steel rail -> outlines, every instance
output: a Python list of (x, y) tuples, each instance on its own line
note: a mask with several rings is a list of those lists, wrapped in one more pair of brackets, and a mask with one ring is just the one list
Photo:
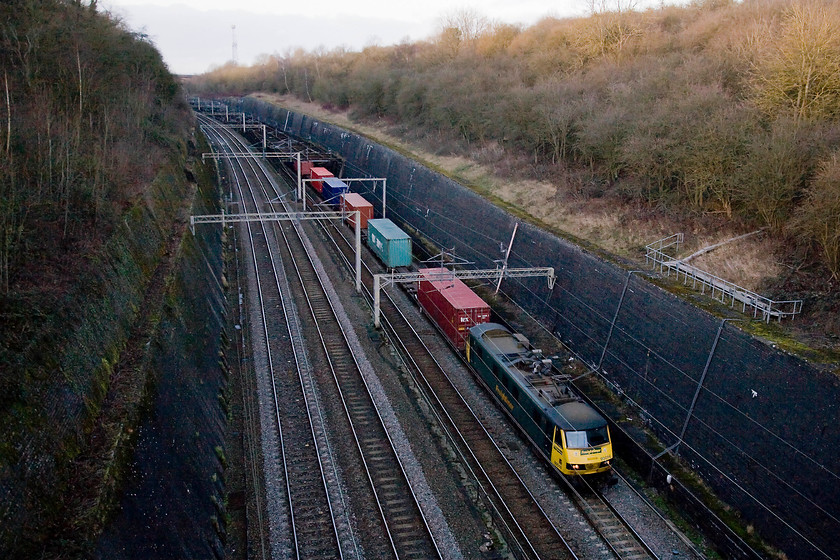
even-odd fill
[[(261, 450), (258, 437), (256, 438), (250, 426), (258, 426), (259, 422), (258, 414), (254, 410), (255, 405), (253, 392), (249, 390), (248, 383), (250, 368), (242, 367), (244, 356), (247, 352), (246, 345), (245, 317), (243, 315), (241, 297), (238, 303), (241, 346), (237, 346), (237, 352), (241, 374), (241, 384), (245, 431), (245, 436), (247, 451), (250, 461), (249, 470), (254, 490), (255, 512), (257, 519), (258, 540), (260, 547), (261, 558), (264, 560), (270, 556), (270, 552), (266, 551), (267, 538), (265, 534), (265, 522), (263, 518), (264, 502), (262, 494), (264, 490), (263, 483), (258, 466)], [(239, 254), (237, 250), (234, 254), (236, 279), (237, 286), (241, 286)], [(246, 500), (246, 527), (249, 526), (248, 519), (247, 497)], [(256, 378), (251, 381), (256, 384)], [(238, 292), (241, 296), (241, 287)], [(210, 143), (211, 149), (215, 148)], [(233, 243), (237, 243), (236, 238)]]
[[(658, 556), (625, 518), (611, 505), (603, 494), (589, 484), (584, 477), (580, 477), (598, 498), (589, 500), (577, 491), (567, 478), (561, 477), (568, 490), (579, 501), (578, 505), (581, 511), (595, 531), (600, 535), (609, 549), (620, 559), (631, 559), (652, 558), (658, 560)], [(395, 310), (403, 320), (410, 324), (393, 299), (388, 296), (391, 300)], [(414, 362), (413, 354), (405, 350), (404, 355)], [(492, 392), (479, 377), (475, 376), (488, 392)], [(544, 460), (548, 461), (548, 457), (534, 445)], [(618, 524), (618, 528), (612, 528), (609, 523), (614, 520)], [(423, 376), (423, 370), (414, 365)], [(533, 444), (529, 436), (524, 436)], [(599, 507), (603, 503), (603, 508)]]
[[(583, 496), (563, 477), (569, 491), (579, 502), (579, 507), (591, 525), (601, 536), (608, 548), (619, 558), (659, 558), (653, 550), (632, 526), (609, 502), (604, 495), (593, 488), (604, 508), (598, 508), (599, 502), (588, 500)], [(399, 316), (411, 329), (416, 337), (425, 348), (420, 336), (412, 326), (393, 299), (386, 292), (386, 296), (390, 299), (394, 309)], [(413, 363), (415, 370), (425, 377), (423, 368), (417, 365), (414, 359), (415, 354), (403, 346), (403, 357)], [(619, 531), (606, 529), (609, 523), (604, 521), (608, 518), (612, 518), (623, 530)], [(432, 353), (426, 348), (429, 355), (435, 362), (442, 373), (452, 383), (444, 368), (440, 365)], [(349, 242), (343, 229), (335, 228), (345, 245)], [(387, 328), (394, 332), (394, 328), (386, 317), (385, 322)], [(434, 389), (430, 387), (432, 395), (436, 401), (440, 402)], [(657, 514), (661, 516), (657, 511), (653, 509), (649, 501), (645, 501), (646, 505)], [(375, 275), (365, 263), (365, 267), (369, 275)], [(346, 255), (341, 251), (346, 264), (348, 263)], [(395, 336), (396, 340), (403, 344), (399, 336)], [(407, 276), (416, 273), (403, 273)], [(454, 428), (460, 436), (460, 431)], [(539, 453), (546, 459), (545, 454)], [(368, 298), (372, 297), (368, 291)], [(438, 332), (441, 330), (435, 325)]]
[[(388, 536), (391, 541), (394, 552), (397, 558), (402, 554), (412, 557), (416, 557), (418, 551), (412, 551), (407, 543), (414, 542), (418, 547), (418, 536), (416, 532), (416, 522), (412, 522), (406, 526), (405, 521), (395, 523), (402, 526), (401, 530), (395, 535), (388, 525), (388, 517), (394, 517), (395, 505), (384, 506), (386, 504), (396, 503), (403, 491), (399, 492), (395, 495), (393, 494), (385, 499), (380, 499), (379, 493), (384, 491), (382, 487), (381, 478), (379, 483), (374, 482), (375, 472), (370, 467), (370, 460), (371, 450), (369, 444), (364, 444), (364, 438), (359, 438), (354, 425), (353, 430), (362, 459), (369, 474), (369, 480), (380, 511)], [(421, 525), (423, 526), (436, 555), (440, 557), (441, 555), (431, 530), (420, 506), (415, 492), (398, 456), (394, 444), (379, 412), (373, 404), (374, 400), (367, 385), (367, 383), (358, 371), (359, 369), (356, 357), (351, 351), (350, 355), (356, 365), (356, 370), (370, 397), (371, 408), (375, 413), (382, 428), (384, 437), (389, 443), (391, 451), (402, 474), (417, 511), (422, 521)], [(351, 423), (353, 414), (352, 407), (342, 392), (342, 400)], [(299, 239), (302, 243), (300, 224), (293, 223)], [(428, 557), (429, 548), (424, 546), (420, 551), (423, 557)], [(325, 351), (329, 361), (333, 361), (331, 354), (335, 354), (335, 349)], [(337, 377), (333, 378), (340, 392), (342, 383), (339, 382)], [(306, 282), (301, 279), (302, 286), (311, 285), (311, 282)], [(328, 344), (318, 329), (324, 345)], [(285, 205), (283, 198), (279, 196), (279, 201)], [(333, 368), (333, 373), (335, 377), (338, 372)], [(285, 233), (280, 227), (280, 231), (285, 237)], [(262, 162), (258, 162), (258, 166), (262, 167)], [(290, 249), (290, 255), (296, 252)], [(309, 296), (306, 297), (312, 307)], [(314, 268), (314, 264), (310, 261), (310, 265)], [(295, 262), (296, 269), (300, 270)], [(329, 302), (325, 296), (325, 301)], [(263, 169), (264, 173), (269, 174)], [(298, 251), (305, 253), (307, 251)], [(316, 315), (317, 311), (312, 313)]]
[[(348, 420), (380, 513), (395, 557), (411, 555), (403, 541), (413, 541), (417, 538), (413, 530), (399, 534), (392, 528), (393, 522), (393, 505), (387, 508), (385, 504), (396, 498), (392, 495), (390, 499), (384, 493), (381, 482), (377, 482), (376, 478), (381, 478), (372, 462), (370, 445), (364, 443), (365, 439), (372, 438), (369, 427), (366, 437), (360, 437), (359, 425), (368, 423), (359, 410), (355, 410), (346, 390), (348, 371), (342, 371), (341, 366), (345, 365), (336, 346), (328, 342), (321, 327), (327, 306), (332, 315), (329, 322), (337, 327), (342, 336), (345, 353), (352, 358), (356, 373), (370, 396), (369, 408), (376, 414), (385, 438), (390, 443), (390, 449), (402, 474), (420, 518), (438, 557), (441, 555), (418, 501), (416, 493), (396, 451), (396, 447), (375, 404), (375, 400), (362, 374), (358, 359), (352, 349), (343, 326), (337, 319), (335, 310), (319, 277), (304, 279), (295, 259), (293, 262), (297, 271), (304, 298), (312, 315), (316, 320), (316, 327), (323, 350)], [(306, 286), (312, 286), (311, 280), (317, 280), (322, 291), (315, 296)], [(288, 251), (290, 255), (294, 254), (290, 243)], [(315, 297), (321, 298), (320, 302), (313, 301)], [(421, 555), (429, 550), (420, 550)], [(314, 264), (310, 259), (310, 264), (314, 269)], [(308, 252), (302, 251), (308, 258)]]
[[(318, 327), (319, 334), (338, 390), (363, 462), (387, 534), (396, 557), (404, 555), (417, 557), (417, 551), (413, 551), (409, 548), (414, 545), (424, 557), (428, 557), (429, 549), (418, 541), (415, 522), (406, 525), (405, 521), (399, 522), (394, 521), (396, 506), (402, 492), (392, 493), (390, 497), (382, 494), (387, 491), (372, 465), (370, 443), (364, 443), (371, 438), (360, 438), (356, 426), (360, 422), (358, 410), (354, 411), (353, 407), (342, 386), (347, 384), (347, 377), (342, 383), (339, 379), (340, 370), (335, 367), (336, 347), (329, 348), (328, 342)], [(437, 557), (442, 556), (424, 514), (410, 479), (405, 471), (395, 445), (381, 416), (366, 380), (362, 376), (357, 356), (352, 351), (343, 328), (337, 320), (333, 306), (328, 297), (319, 277), (315, 273), (314, 277), (322, 288), (324, 301), (328, 304), (345, 342), (349, 354), (355, 365), (356, 373), (370, 399), (370, 409), (374, 412), (382, 431), (404, 480), (425, 531)], [(318, 313), (314, 308), (310, 294), (304, 289), (313, 283), (305, 281), (299, 276), (306, 300), (317, 322)], [(292, 223), (299, 240), (303, 244), (303, 234), (298, 223)], [(298, 252), (306, 255), (313, 271), (315, 267), (307, 251), (302, 250)], [(302, 270), (297, 266), (296, 259), (291, 258), (299, 274)], [(396, 534), (390, 525), (401, 526)], [(286, 206), (285, 200), (280, 197), (280, 203)], [(295, 251), (289, 249), (290, 255), (294, 255)]]
[[(619, 558), (624, 558), (629, 554), (632, 558), (641, 557), (634, 554), (639, 554), (653, 558), (657, 558), (656, 554), (632, 526), (631, 524), (624, 519), (621, 515), (609, 502), (601, 493), (598, 493), (598, 499), (602, 501), (606, 507), (622, 526), (626, 528), (627, 532), (632, 536), (632, 540), (639, 542), (637, 546), (645, 551), (641, 553), (635, 552), (630, 552), (622, 551), (621, 547), (615, 547), (610, 543), (610, 539), (606, 536), (602, 534), (602, 536), (607, 544)], [(653, 513), (662, 519), (662, 514), (655, 508), (650, 503), (647, 499), (642, 496), (643, 503), (644, 501)], [(601, 532), (597, 526), (597, 522), (593, 519), (589, 521), (600, 534)], [(578, 494), (581, 500), (585, 500), (574, 488), (570, 486), (571, 492), (574, 494)], [(340, 233), (343, 240), (347, 243), (346, 237), (340, 228), (336, 228)], [(688, 546), (700, 557), (702, 557), (698, 551), (692, 545)], [(366, 286), (367, 295), (369, 302), (372, 298), (372, 297)], [(342, 256), (347, 264), (350, 266), (346, 256), (342, 251)], [(628, 486), (631, 490), (637, 494), (639, 492), (629, 484)], [(373, 274), (368, 267), (367, 263), (364, 264), (365, 268), (368, 269), (368, 274), (373, 275)], [(616, 475), (621, 478), (620, 473), (616, 472)], [(325, 223), (320, 225), (326, 229)], [(673, 530), (672, 524), (667, 523), (672, 529)], [(438, 416), (437, 412), (433, 410), (436, 416)], [(334, 239), (332, 239), (332, 243), (336, 243)], [(589, 516), (585, 511), (583, 514)], [(401, 315), (403, 313), (397, 309)], [(447, 432), (448, 434), (448, 430), (442, 426)], [(595, 509), (590, 505), (590, 509)], [(396, 307), (396, 303), (392, 304)], [(425, 398), (429, 398), (427, 394)], [(455, 449), (458, 449), (457, 445)], [(433, 360), (435, 358), (432, 356)], [(419, 339), (419, 335), (417, 335)]]
[[(276, 387), (274, 366), (268, 329), (265, 313), (266, 306), (264, 301), (265, 293), (259, 273), (260, 268), (257, 259), (258, 253), (252, 227), (249, 222), (247, 226), (251, 260), (256, 272), (255, 279), (257, 286), (257, 297), (261, 311), (260, 320), (266, 347), (267, 359), (274, 401), (275, 417), (279, 440), (286, 490), (286, 494), (289, 511), (290, 526), (292, 533), (294, 546), (297, 550), (297, 540), (294, 522), (294, 506), (292, 500), (288, 463), (285, 450), (285, 442), (282, 424), (279, 413), (279, 401)], [(231, 163), (231, 171), (241, 200), (244, 205), (246, 201), (239, 175)], [(215, 131), (217, 140), (224, 150), (226, 142), (220, 133)], [(240, 171), (244, 180), (249, 183), (243, 167), (240, 164)]]
[[(281, 438), (281, 447), (284, 469), (286, 473), (286, 483), (290, 514), (290, 525), (295, 553), (299, 559), (303, 551), (304, 558), (331, 546), (324, 542), (324, 536), (318, 523), (313, 523), (315, 531), (310, 530), (310, 537), (303, 542), (298, 537), (298, 516), (316, 497), (307, 491), (306, 497), (298, 500), (304, 509), (297, 508), (297, 516), (295, 505), (295, 494), (301, 484), (301, 480), (296, 480), (294, 492), (289, 479), (290, 464), (287, 447), (282, 436), (282, 422), (280, 412), (280, 400), (277, 390), (277, 380), (272, 360), (269, 359), (273, 396), (275, 405), (275, 416)], [(343, 557), (335, 516), (330, 502), (321, 454), (315, 453), (319, 469), (323, 494), (321, 503), (325, 504), (333, 527), (334, 549), (339, 557)], [(271, 338), (268, 332), (262, 283), (259, 279), (260, 268), (257, 261), (253, 234), (250, 224), (248, 227), (257, 278), (260, 304), (263, 310), (262, 317), (267, 350), (270, 356)], [(319, 447), (309, 407), (309, 402), (300, 372), (298, 377), (307, 415), (310, 437), (316, 449)], [(283, 298), (278, 268), (273, 251), (267, 251), (271, 264), (271, 271), (280, 301), (285, 305), (290, 304)], [(235, 159), (248, 185), (248, 189), (255, 207), (259, 207), (259, 202), (241, 160)], [(284, 312), (287, 329), (292, 340), (296, 338), (289, 321), (289, 314)], [(264, 241), (268, 247), (269, 228), (261, 224)], [(310, 506), (308, 513), (313, 516), (324, 509), (320, 506)], [(300, 357), (298, 351), (292, 343), (292, 349), (299, 371)], [(242, 203), (247, 203), (237, 176), (237, 185)], [(257, 173), (250, 164), (252, 173)], [(337, 557), (335, 553), (326, 556)], [(229, 135), (235, 139), (235, 135)]]
[[(300, 364), (304, 361), (308, 362), (305, 356), (306, 352), (300, 336), (292, 336), (294, 341), (292, 347), (295, 353), (295, 359), (298, 366), (298, 378), (302, 389), (313, 439), (318, 448), (315, 424), (312, 417), (313, 410), (318, 415), (319, 425), (323, 431), (324, 449), (318, 449), (318, 453), (324, 452), (332, 466), (332, 477), (335, 489), (345, 513), (349, 511), (341, 486), (333, 451), (326, 433), (327, 422), (315, 388), (316, 384), (312, 376), (312, 368), (301, 368)], [(257, 161), (257, 169), (253, 161), (246, 161), (253, 172), (264, 177), (265, 181), (260, 181), (264, 196), (271, 208), (278, 201), (284, 201), (285, 194), (281, 194), (271, 175), (265, 168), (261, 161)], [(300, 220), (344, 217), (338, 213), (311, 213), (300, 216), (287, 212), (284, 219), (296, 222)], [(336, 519), (332, 502), (328, 500), (328, 506), (334, 526), (336, 539), (342, 556), (347, 551), (341, 548), (342, 539), (335, 523)], [(362, 557), (356, 538), (352, 535), (352, 531), (348, 528), (345, 532), (345, 540), (349, 540), (356, 558)], [(319, 465), (326, 496), (330, 494), (324, 470), (323, 462), (319, 454)], [(295, 330), (289, 324), (290, 312), (286, 316), (288, 330), (300, 334), (302, 328), (299, 324)], [(266, 181), (273, 192), (267, 192), (265, 186)], [(276, 229), (286, 238), (285, 234), (281, 227)], [(289, 298), (282, 298), (285, 305), (290, 302)], [(276, 269), (283, 269), (282, 259)], [(275, 238), (276, 245), (280, 248), (279, 240)], [(311, 400), (307, 397), (308, 393), (312, 393)], [(274, 262), (274, 252), (270, 257)], [(285, 270), (281, 276), (286, 277)], [(319, 215), (313, 218), (315, 214)]]
[(698, 558), (705, 558), (704, 554), (686, 537), (676, 528), (670, 520), (665, 517), (659, 509), (652, 503), (650, 499), (637, 489), (635, 485), (630, 482), (619, 470), (614, 467), (613, 472), (620, 482), (624, 484), (629, 489), (642, 501), (648, 506), (648, 509), (676, 534), (680, 539), (694, 554)]
[[(519, 549), (519, 557), (530, 558), (559, 558), (558, 553), (570, 558), (578, 558), (573, 550), (501, 450), (493, 437), (434, 355), (393, 300), (391, 304), (402, 320), (438, 371), (446, 380), (460, 406), (465, 407), (472, 419), (495, 451), (493, 463), (504, 464), (519, 486), (550, 528), (559, 544), (547, 551), (546, 534), (530, 539), (528, 532), (534, 532), (534, 527), (525, 528), (520, 524), (516, 514), (508, 506), (514, 500), (511, 496), (512, 489), (503, 492), (493, 476), (485, 468), (486, 458), (482, 461), (474, 453), (477, 444), (475, 438), (470, 439), (450, 414), (452, 403), (447, 407), (441, 400), (427, 374), (427, 369), (419, 365), (414, 358), (415, 354), (406, 347), (396, 327), (385, 317), (385, 326), (390, 332), (390, 337), (399, 343), (404, 358), (413, 366), (409, 371), (438, 419), (441, 429), (445, 432), (464, 461), (465, 465), (497, 513), (497, 521), (507, 528), (508, 536), (514, 540), (513, 544)], [(369, 287), (370, 278), (364, 286), (369, 304), (373, 297)], [(374, 273), (365, 262), (364, 268), (372, 279)], [(336, 229), (343, 241), (348, 242), (341, 229)], [(347, 257), (332, 239), (347, 264)]]
[[(256, 484), (254, 490), (255, 498), (257, 502), (257, 510), (260, 535), (260, 544), (264, 559), (266, 555), (266, 547), (265, 542), (268, 541), (269, 557), (271, 557), (273, 548), (270, 536), (270, 528), (268, 537), (265, 533), (265, 520), (263, 519), (261, 502), (264, 502), (260, 490), (265, 491), (265, 484)], [(254, 266), (257, 267), (256, 256), (256, 251), (250, 224), (248, 226), (248, 239), (251, 250), (250, 254)], [(284, 468), (284, 474), (286, 474), (285, 463), (285, 456), (282, 452), (282, 427), (278, 425), (278, 433), (280, 440), (281, 452)], [(241, 190), (239, 177), (231, 165), (231, 175), (237, 186), (237, 190)], [(256, 280), (258, 286), (257, 297), (262, 299), (262, 291), (259, 286), (261, 281), (257, 275)], [(210, 135), (205, 133), (211, 148), (215, 149)], [(216, 139), (220, 144), (220, 148), (224, 150), (224, 144), (220, 136)], [(263, 325), (263, 332), (267, 340), (267, 334), (265, 327), (264, 318), (261, 318)], [(288, 477), (286, 475), (286, 487), (287, 497), (289, 494)], [(268, 362), (269, 368), (273, 368), (271, 360), (269, 356)], [(259, 422), (259, 412), (255, 421)], [(262, 301), (259, 306), (263, 307)], [(267, 503), (265, 504), (267, 514)], [(268, 351), (270, 357), (270, 349)], [(273, 379), (273, 371), (271, 375)]]
[[(295, 499), (294, 494), (290, 493), (292, 501), (293, 513), (291, 519), (295, 545), (295, 552), (299, 558), (304, 547), (306, 557), (324, 550), (325, 544), (314, 546), (320, 539), (304, 539), (303, 547), (298, 537), (298, 530), (301, 507), (294, 508)], [(296, 344), (291, 345), (297, 367), (301, 393), (305, 403), (304, 408), (307, 415), (307, 425), (309, 429), (309, 435), (317, 450), (318, 443), (308, 404), (307, 394), (300, 373), (300, 364), (301, 360)], [(316, 452), (315, 459), (318, 463), (321, 477), (321, 485), (324, 491), (320, 504), (326, 503), (334, 529), (335, 540), (330, 542), (338, 549), (339, 556), (343, 556), (337, 532), (336, 521), (328, 496), (321, 457)], [(273, 253), (269, 251), (274, 278), (283, 307), (287, 309), (288, 302), (282, 296), (283, 291), (280, 285), (280, 279), (277, 271), (278, 267), (274, 259)], [(317, 511), (321, 509), (321, 505), (311, 505), (318, 500), (309, 492), (303, 492), (304, 498), (300, 499), (301, 505), (304, 509), (309, 506), (310, 511), (309, 515), (312, 516), (311, 510)], [(290, 322), (290, 315), (286, 312), (284, 316), (286, 326), (292, 340), (294, 340), (294, 332)], [(303, 486), (303, 481), (297, 478), (295, 488)], [(256, 177), (265, 195), (265, 188), (257, 175)], [(258, 204), (256, 195), (250, 190), (254, 203)], [(268, 232), (262, 227), (266, 240), (268, 239)], [(328, 550), (333, 550), (330, 545), (326, 545)], [(288, 419), (290, 410), (286, 409)], [(274, 405), (279, 409), (279, 404)], [(276, 377), (274, 383), (276, 388)], [(242, 162), (237, 162), (240, 166)], [(254, 172), (253, 165), (251, 171)]]
[(572, 484), (567, 485), (574, 496), (579, 508), (602, 537), (612, 552), (620, 559), (640, 559), (644, 558), (659, 560), (658, 556), (631, 525), (609, 502), (602, 492), (583, 477), (579, 477), (591, 495), (586, 496)]

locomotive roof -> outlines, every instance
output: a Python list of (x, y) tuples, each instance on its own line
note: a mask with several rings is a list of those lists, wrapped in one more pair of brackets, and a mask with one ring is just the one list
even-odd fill
[(526, 353), (529, 349), (521, 340), (516, 338), (507, 328), (502, 325), (495, 323), (485, 323), (475, 326), (470, 329), (474, 336), (486, 342), (487, 348), (492, 353), (509, 361)]
[(601, 427), (606, 425), (606, 421), (597, 411), (587, 404), (581, 401), (575, 401), (556, 406), (549, 410), (549, 416), (559, 427), (565, 431), (581, 431)]
[(520, 335), (516, 336), (502, 325), (495, 323), (485, 323), (474, 326), (470, 330), (474, 337), (482, 341), (485, 349), (493, 354), (507, 366), (511, 376), (522, 389), (532, 394), (536, 401), (540, 403), (550, 419), (560, 428), (567, 431), (585, 430), (605, 426), (606, 422), (600, 414), (587, 404), (579, 400), (565, 382), (556, 380), (553, 376), (537, 372), (532, 366), (542, 359), (542, 355), (534, 352), (525, 338)]

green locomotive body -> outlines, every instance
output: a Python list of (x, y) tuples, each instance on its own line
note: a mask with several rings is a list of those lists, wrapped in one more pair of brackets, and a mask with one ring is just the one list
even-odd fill
[(503, 326), (495, 323), (484, 323), (470, 328), (466, 349), (467, 360), (499, 402), (519, 426), (557, 469), (565, 475), (590, 475), (611, 470), (612, 446), (606, 420), (590, 406), (580, 400), (561, 376), (551, 374), (551, 360), (544, 357), (540, 351), (534, 349), (523, 335), (511, 332)]

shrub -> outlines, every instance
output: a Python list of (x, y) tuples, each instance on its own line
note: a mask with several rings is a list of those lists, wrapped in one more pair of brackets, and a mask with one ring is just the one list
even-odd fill
[(814, 180), (807, 192), (805, 201), (797, 211), (793, 226), (794, 231), (803, 235), (808, 240), (818, 245), (825, 263), (834, 279), (840, 278), (840, 152), (836, 151), (821, 163)]

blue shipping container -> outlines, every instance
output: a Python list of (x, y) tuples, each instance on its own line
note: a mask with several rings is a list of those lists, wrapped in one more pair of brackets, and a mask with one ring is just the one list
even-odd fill
[(411, 237), (388, 219), (369, 219), (368, 224), (368, 244), (388, 268), (411, 265), (412, 260)]
[(333, 177), (329, 177), (323, 180), (322, 196), (325, 202), (331, 204), (336, 205), (340, 205), (340, 195), (349, 192), (349, 186), (338, 178)]

